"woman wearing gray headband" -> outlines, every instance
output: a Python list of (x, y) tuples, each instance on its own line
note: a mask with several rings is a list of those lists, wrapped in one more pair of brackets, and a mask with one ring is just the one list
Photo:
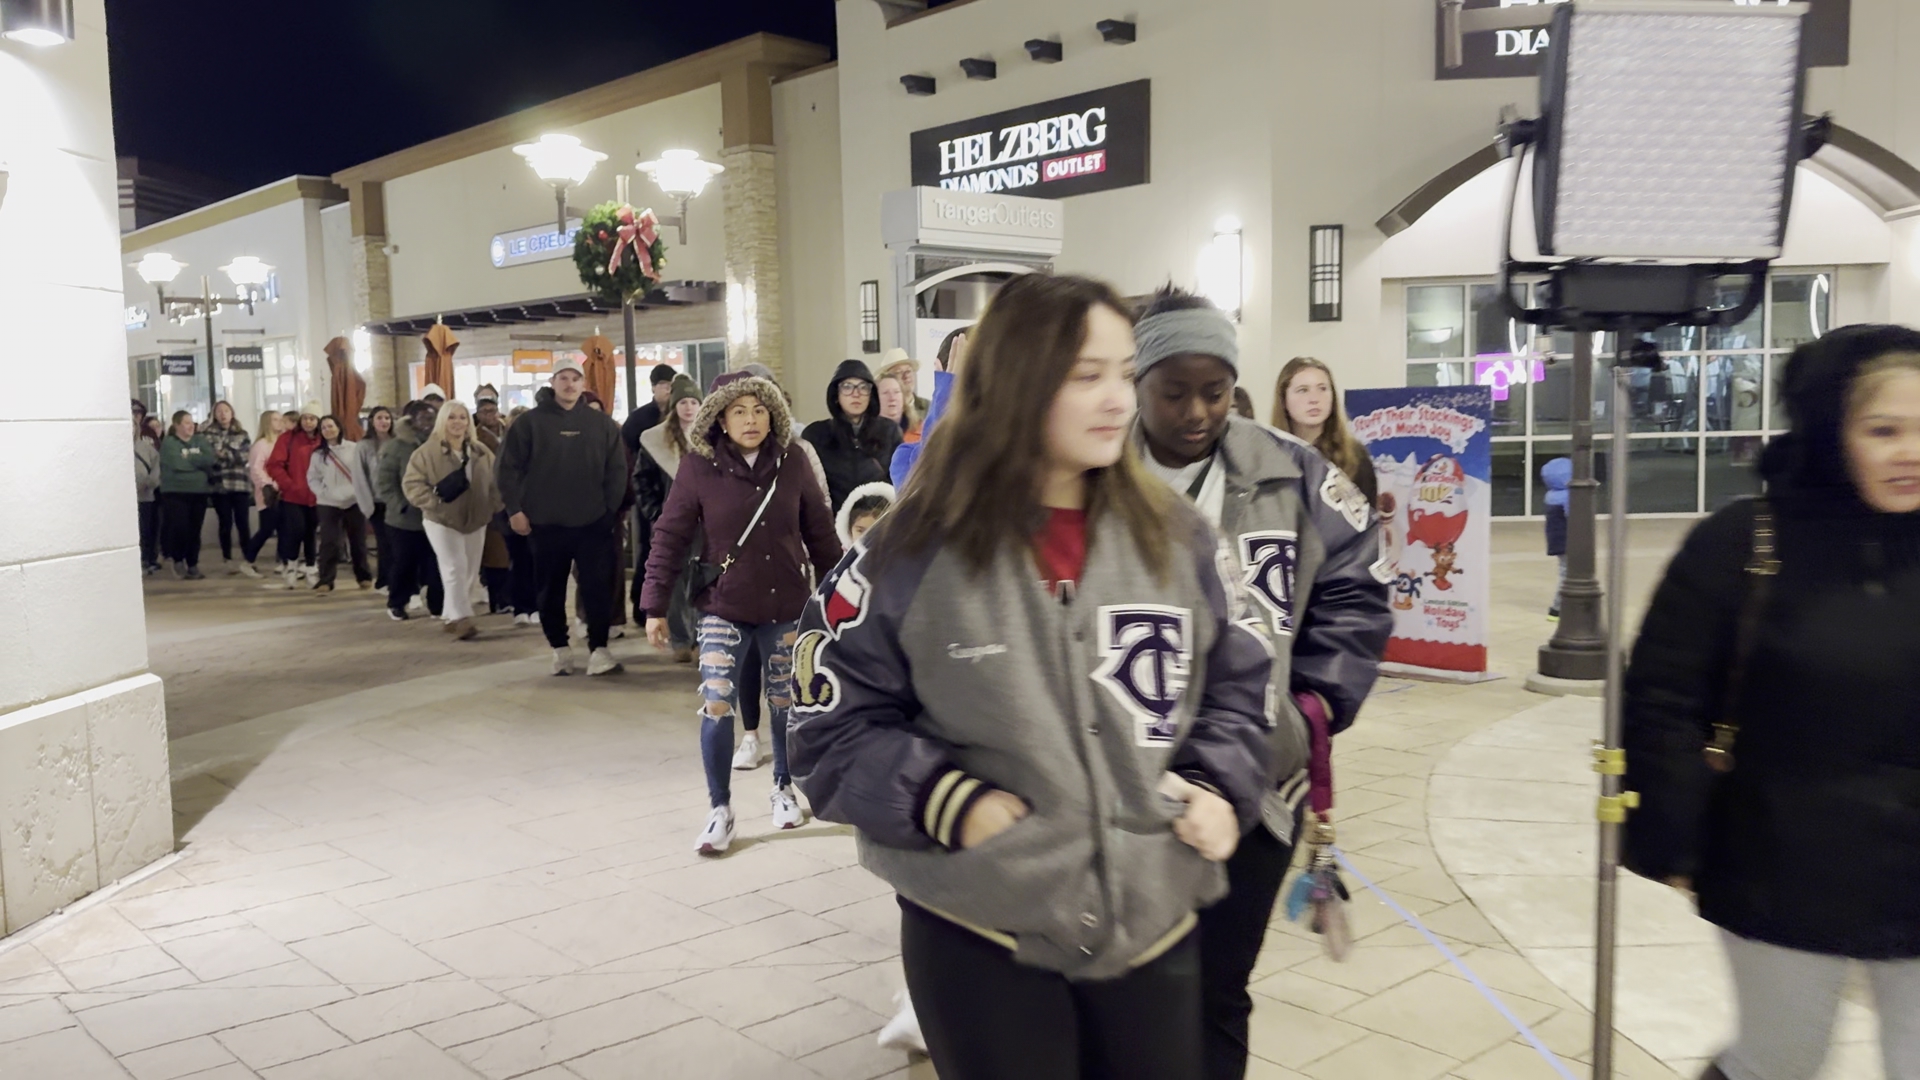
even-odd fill
[(1207, 1080), (1238, 1080), (1245, 1074), (1252, 1003), (1247, 987), (1301, 824), (1302, 804), (1311, 790), (1314, 810), (1325, 821), (1331, 793), (1316, 788), (1304, 777), (1310, 742), (1318, 756), (1333, 733), (1350, 725), (1372, 685), (1391, 625), (1388, 593), (1374, 562), (1381, 552), (1378, 527), (1364, 494), (1310, 446), (1231, 413), (1240, 360), (1234, 325), (1207, 300), (1169, 288), (1161, 291), (1136, 327), (1139, 418), (1133, 437), (1148, 469), (1188, 498), (1223, 536), (1239, 580), (1275, 655), (1273, 673), (1290, 705), (1270, 734), (1280, 782), (1263, 805), (1262, 823), (1246, 835), (1228, 863), (1230, 895), (1200, 913), (1205, 1069)]

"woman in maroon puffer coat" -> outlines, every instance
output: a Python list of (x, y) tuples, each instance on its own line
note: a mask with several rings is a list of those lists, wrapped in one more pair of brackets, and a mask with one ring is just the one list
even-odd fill
[(771, 383), (756, 376), (728, 383), (707, 398), (693, 424), (690, 454), (681, 461), (669, 499), (654, 526), (642, 597), (650, 643), (663, 650), (669, 646), (666, 619), (673, 588), (698, 533), (704, 535), (702, 563), (725, 570), (706, 590), (693, 592), (703, 697), (701, 745), (712, 810), (695, 850), (714, 856), (726, 852), (735, 832), (730, 800), (730, 771), (742, 660), (753, 648), (764, 661), (764, 686), (771, 716), (775, 787), (770, 797), (775, 828), (795, 828), (805, 820), (788, 773), (786, 743), (795, 626), (812, 589), (806, 563), (823, 579), (843, 556), (831, 511), (808, 457), (790, 449), (792, 425), (783, 394)]
[(310, 586), (318, 583), (318, 572), (315, 563), (315, 543), (317, 528), (317, 500), (307, 481), (309, 463), (320, 443), (318, 406), (310, 403), (300, 415), (297, 424), (277, 440), (267, 459), (266, 469), (279, 493), (281, 512), (278, 555), (285, 565), (283, 576), (286, 588), (294, 589), (303, 570)]

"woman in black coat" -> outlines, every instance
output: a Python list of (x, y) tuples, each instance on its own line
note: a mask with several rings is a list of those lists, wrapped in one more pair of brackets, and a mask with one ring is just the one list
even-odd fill
[(904, 438), (897, 424), (880, 415), (875, 379), (865, 363), (851, 359), (841, 363), (828, 387), (827, 397), (830, 419), (812, 422), (801, 436), (815, 447), (827, 476), (830, 500), (836, 513), (852, 490), (866, 484), (887, 482), (893, 454)]
[(1811, 1080), (1821, 1066), (1850, 962), (1864, 961), (1875, 991), (1889, 1078), (1920, 1078), (1920, 332), (1886, 325), (1840, 329), (1795, 351), (1787, 365), (1784, 392), (1793, 431), (1770, 444), (1762, 462), (1768, 495), (1727, 506), (1696, 528), (1667, 571), (1644, 622), (1625, 684), (1627, 783), (1643, 800), (1627, 827), (1627, 865), (1637, 873), (1697, 893), (1700, 914), (1723, 930), (1739, 1003), (1739, 1036), (1705, 1075), (1716, 1080)]

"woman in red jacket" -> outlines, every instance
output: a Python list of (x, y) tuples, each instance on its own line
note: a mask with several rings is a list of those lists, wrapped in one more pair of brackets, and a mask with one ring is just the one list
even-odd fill
[(318, 433), (320, 418), (315, 406), (310, 405), (299, 416), (298, 423), (276, 442), (267, 460), (267, 472), (280, 493), (281, 518), (278, 554), (284, 564), (283, 577), (287, 589), (297, 588), (300, 575), (304, 572), (310, 586), (319, 582), (315, 561), (315, 542), (317, 526), (316, 499), (307, 482), (309, 464), (322, 439)]
[(726, 384), (707, 398), (691, 428), (691, 452), (680, 463), (669, 498), (654, 526), (642, 597), (649, 641), (662, 651), (670, 647), (666, 618), (674, 588), (698, 530), (706, 537), (700, 569), (690, 572), (691, 605), (700, 613), (697, 630), (703, 697), (701, 746), (713, 810), (695, 846), (700, 855), (723, 855), (735, 835), (729, 792), (735, 718), (740, 706), (741, 665), (755, 652), (762, 658), (774, 753), (773, 825), (793, 829), (805, 820), (787, 768), (787, 725), (795, 626), (812, 590), (805, 566), (809, 560), (822, 580), (842, 558), (832, 513), (808, 457), (790, 449), (792, 424), (782, 392), (768, 380), (753, 376)]

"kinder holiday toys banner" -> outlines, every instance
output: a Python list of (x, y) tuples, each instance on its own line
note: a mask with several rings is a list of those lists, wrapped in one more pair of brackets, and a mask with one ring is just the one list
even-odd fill
[(1489, 603), (1492, 388), (1477, 386), (1347, 391), (1346, 403), (1356, 435), (1367, 447), (1379, 479), (1378, 509), (1385, 529), (1386, 557), (1391, 573), (1394, 628), (1384, 659), (1390, 665), (1448, 673), (1484, 673), (1487, 669), (1487, 612)]

